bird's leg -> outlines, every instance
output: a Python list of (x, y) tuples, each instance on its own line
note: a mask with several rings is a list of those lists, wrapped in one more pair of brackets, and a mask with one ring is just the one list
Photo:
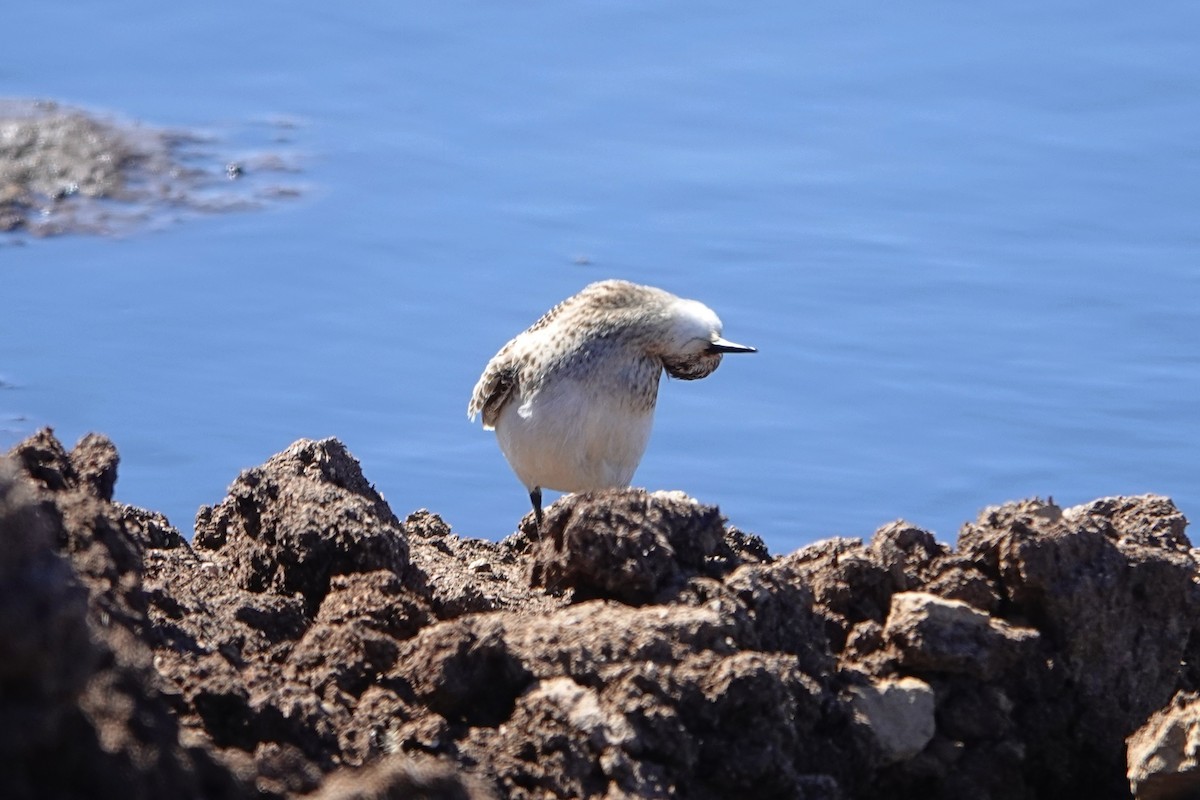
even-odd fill
[(536, 486), (530, 491), (529, 496), (533, 506), (536, 521), (539, 532), (541, 528), (543, 518), (542, 505), (542, 492), (540, 486)]

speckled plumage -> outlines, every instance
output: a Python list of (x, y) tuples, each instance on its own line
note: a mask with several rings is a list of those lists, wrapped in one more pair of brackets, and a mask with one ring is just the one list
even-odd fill
[(484, 429), (495, 429), (503, 453), (529, 492), (540, 519), (540, 488), (572, 492), (629, 485), (648, 442), (661, 373), (688, 380), (703, 378), (718, 368), (724, 352), (750, 352), (754, 349), (722, 340), (722, 323), (712, 311), (698, 301), (682, 299), (664, 290), (617, 280), (594, 283), (551, 309), (528, 329), (507, 343), (489, 362), (474, 389), (467, 411), (470, 420), (482, 413)]

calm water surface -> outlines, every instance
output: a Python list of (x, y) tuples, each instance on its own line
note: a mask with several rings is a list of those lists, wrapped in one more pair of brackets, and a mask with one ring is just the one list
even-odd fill
[(759, 346), (759, 355), (728, 360), (710, 380), (664, 383), (655, 433), (635, 483), (689, 491), (783, 551), (831, 534), (863, 535), (902, 516), (948, 539), (984, 505), (1036, 494), (1072, 504), (1107, 494), (1159, 491), (1200, 517), (1200, 263), (1200, 5), (1018, 2), (1003, 7), (859, 2), (820, 8), (796, 4), (592, 3), (449, 4), (217, 2), (196, 8), (120, 0), (105, 4), (15, 4), (0, 35), (0, 96), (49, 97), (154, 125), (186, 127), (216, 136), (214, 151), (240, 157), (272, 147), (254, 134), (284, 119), (305, 195), (258, 212), (205, 216), (119, 238), (0, 239), (0, 448), (48, 424), (69, 444), (91, 429), (112, 435), (122, 454), (118, 499), (162, 510), (186, 531), (199, 504), (219, 501), (232, 478), (301, 437), (341, 437), (400, 516), (424, 506), (443, 514), (461, 534), (497, 538), (511, 532), (528, 503), (490, 436), (465, 421), (466, 402), (480, 370), (497, 348), (554, 303), (596, 278), (625, 277), (706, 301), (722, 315), (729, 338)]

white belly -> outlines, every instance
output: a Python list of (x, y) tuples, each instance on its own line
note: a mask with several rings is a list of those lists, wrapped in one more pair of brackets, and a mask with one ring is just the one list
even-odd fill
[(516, 398), (503, 409), (495, 427), (500, 449), (526, 488), (541, 487), (558, 491), (575, 492), (629, 485), (648, 443), (653, 423), (653, 406), (644, 412), (631, 410), (629, 404), (595, 392), (593, 387), (573, 382), (563, 382), (553, 391), (545, 390), (522, 403)]

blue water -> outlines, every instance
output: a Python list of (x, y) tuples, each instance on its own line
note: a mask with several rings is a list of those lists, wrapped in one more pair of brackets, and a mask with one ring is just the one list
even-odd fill
[(304, 195), (251, 213), (201, 215), (164, 228), (112, 238), (0, 239), (0, 448), (48, 423), (70, 444), (91, 429), (112, 435), (122, 453), (118, 499), (161, 510), (186, 531), (199, 504), (219, 501), (232, 478), (301, 437), (341, 437), (399, 515), (427, 506), (465, 535), (495, 538), (511, 533), (528, 502), (490, 436), (467, 422), (464, 408), (479, 371), (499, 346), (559, 300), (596, 278), (621, 277), (661, 286), (715, 307), (730, 339), (759, 346), (759, 355), (731, 358), (707, 381), (664, 383), (654, 436), (635, 483), (689, 491), (783, 552), (825, 535), (864, 535), (901, 516), (948, 539), (983, 506), (1035, 494), (1069, 504), (1115, 493), (1161, 492), (1200, 518), (1200, 6), (1193, 3), (832, 4), (762, 3), (211, 3), (200, 7), (117, 0), (110, 3), (18, 3), (7, 9), (0, 39), (0, 95), (51, 98), (155, 125), (201, 130), (234, 153), (261, 146), (243, 132), (265, 121), (289, 119)]

